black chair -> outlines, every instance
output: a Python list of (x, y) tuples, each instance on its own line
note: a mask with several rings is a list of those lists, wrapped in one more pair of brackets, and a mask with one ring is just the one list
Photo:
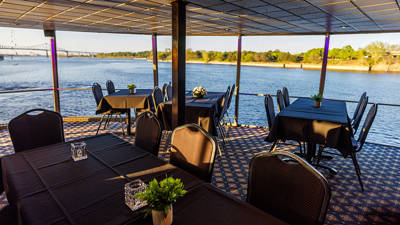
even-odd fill
[[(226, 114), (228, 103), (230, 91), (230, 89), (229, 85), (222, 99), (222, 101), (220, 107), (220, 111), (217, 115), (217, 118), (215, 119), (215, 123), (222, 137), (224, 145), (226, 144), (226, 138), (227, 136), (224, 128), (221, 124), (221, 121), (223, 121), (224, 117), (225, 112)], [(220, 151), (220, 156), (222, 155)]]
[[(357, 140), (353, 139), (352, 138), (353, 147), (353, 151), (349, 153), (352, 159), (361, 188), (362, 192), (364, 191), (364, 187), (361, 178), (361, 171), (355, 154), (361, 151), (374, 120), (378, 109), (378, 105), (377, 104), (373, 104), (370, 109), (364, 122), (364, 123)], [(317, 160), (317, 165), (319, 165), (322, 153), (324, 149), (324, 146), (320, 146), (318, 153)]]
[(18, 217), (17, 210), (17, 206), (11, 205), (7, 205), (0, 209), (0, 224), (3, 225), (17, 225), (18, 223)]
[(227, 106), (225, 111), (225, 115), (226, 115), (228, 120), (230, 124), (231, 126), (232, 124), (229, 114), (228, 110), (229, 110), (231, 103), (232, 98), (234, 93), (235, 88), (235, 84), (233, 84), (230, 90), (229, 98), (228, 99)]
[(365, 111), (366, 107), (368, 103), (368, 96), (366, 96), (366, 92), (365, 91), (361, 97), (354, 114), (351, 123), (353, 129), (353, 133), (356, 134), (361, 121)]
[[(269, 131), (271, 131), (272, 128), (276, 117), (274, 105), (272, 96), (269, 94), (268, 93), (265, 97), (264, 102), (266, 113), (267, 120), (268, 124)], [(276, 143), (275, 141), (271, 147), (270, 151), (274, 151), (276, 148), (280, 141), (281, 140), (277, 140)], [(298, 141), (300, 152), (300, 154), (304, 154), (303, 151), (303, 147), (302, 143)]]
[(290, 105), (290, 102), (289, 95), (287, 87), (283, 87), (282, 92), (284, 100), (285, 106), (286, 107)]
[(164, 83), (162, 89), (163, 99), (166, 100), (166, 92), (168, 84), (166, 83)]
[(170, 163), (185, 170), (207, 182), (211, 182), (212, 175), (216, 154), (217, 147), (215, 139), (197, 124), (186, 124), (175, 129), (172, 134), (170, 152)]
[(154, 109), (153, 112), (156, 112), (158, 105), (163, 102), (163, 97), (161, 89), (157, 87), (155, 87), (152, 92), (152, 100)]
[(170, 84), (168, 84), (166, 88), (166, 100), (168, 101), (172, 101), (172, 97), (173, 93), (172, 92), (172, 85)]
[(115, 93), (115, 88), (114, 83), (110, 80), (109, 79), (106, 83), (106, 87), (107, 89), (108, 95)]
[[(126, 110), (112, 110), (114, 109), (103, 112), (96, 111), (96, 114), (100, 114), (102, 115), (102, 119), (101, 117), (100, 122), (96, 132), (96, 136), (97, 135), (101, 126), (103, 122), (104, 120), (105, 122), (103, 130), (104, 129), (105, 129), (109, 123), (112, 116), (112, 115), (116, 115), (120, 117), (120, 120), (122, 132), (124, 135), (123, 120), (121, 114), (126, 113)], [(100, 85), (101, 84), (99, 84), (95, 82), (92, 86), (92, 90), (96, 103), (96, 104), (98, 108), (100, 104), (103, 97), (102, 89)]]
[(322, 225), (324, 222), (331, 195), (330, 188), (327, 181), (324, 176), (304, 160), (294, 154), (282, 151), (271, 152), (258, 154), (250, 161), (248, 180), (247, 202), (264, 211), (280, 219), (289, 224), (293, 224)]
[(281, 111), (285, 108), (285, 104), (282, 92), (281, 90), (277, 90), (277, 95), (276, 95), (278, 106), (279, 113)]
[(158, 156), (158, 154), (162, 133), (162, 129), (160, 123), (152, 111), (147, 111), (142, 113), (136, 118), (136, 123), (135, 145), (147, 151), (156, 156)]
[(8, 125), (8, 129), (14, 148), (15, 152), (19, 152), (25, 150), (48, 145), (59, 143), (65, 141), (64, 137), (63, 122), (61, 115), (59, 113), (51, 111), (44, 109), (32, 109), (14, 118), (10, 121)]

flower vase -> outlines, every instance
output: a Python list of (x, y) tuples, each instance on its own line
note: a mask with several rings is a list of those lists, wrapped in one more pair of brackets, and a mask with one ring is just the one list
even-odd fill
[(204, 96), (200, 94), (193, 94), (193, 97), (199, 99), (199, 98), (203, 98)]
[(164, 211), (152, 210), (152, 215), (153, 225), (171, 225), (173, 220), (173, 212), (172, 205), (170, 205), (169, 209), (167, 214), (166, 215)]
[(135, 89), (133, 88), (131, 89), (129, 89), (130, 94), (134, 94), (135, 93)]
[(314, 101), (314, 107), (316, 108), (320, 108), (321, 104), (322, 103), (318, 101)]

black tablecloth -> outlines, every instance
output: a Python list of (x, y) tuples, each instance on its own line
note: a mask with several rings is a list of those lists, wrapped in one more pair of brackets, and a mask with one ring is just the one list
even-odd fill
[[(185, 110), (186, 123), (194, 123), (198, 124), (211, 134), (215, 136), (217, 135), (217, 129), (215, 124), (214, 119), (217, 116), (221, 109), (221, 105), (224, 93), (220, 92), (208, 92), (204, 98), (197, 99), (193, 97), (191, 93), (186, 93), (186, 99), (185, 103), (186, 111)], [(173, 130), (174, 128), (171, 123), (172, 113), (172, 102), (168, 101), (159, 105), (157, 111), (157, 117), (163, 122), (165, 130)]]
[(110, 134), (105, 134), (94, 137), (82, 139), (87, 143), (89, 154), (86, 160), (75, 162), (70, 157), (70, 143), (63, 143), (39, 148), (18, 153), (2, 158), (3, 178), (5, 182), (6, 193), (10, 204), (18, 206), (18, 212), (24, 224), (106, 224), (110, 225), (129, 224), (152, 224), (150, 218), (144, 219), (142, 210), (133, 212), (124, 204), (124, 183), (138, 178), (147, 183), (154, 178), (160, 180), (168, 176), (181, 178), (188, 193), (174, 204), (174, 224), (208, 224), (243, 224), (246, 220), (254, 224), (281, 224), (279, 220), (245, 203), (235, 200), (208, 184), (180, 169), (168, 164), (148, 153)]
[(352, 150), (352, 145), (351, 138), (353, 134), (351, 130), (345, 102), (324, 100), (321, 104), (321, 108), (315, 108), (313, 100), (307, 99), (298, 99), (280, 112), (275, 119), (273, 126), (266, 140), (272, 142), (279, 139), (284, 140), (293, 140), (309, 142), (317, 144), (320, 144), (337, 149), (346, 157)]
[(123, 89), (114, 93), (103, 97), (97, 109), (97, 113), (101, 113), (113, 109), (128, 109), (132, 108), (141, 109), (150, 109), (150, 103), (152, 102), (151, 98), (152, 94), (152, 89), (136, 89), (135, 94), (130, 94), (128, 89)]

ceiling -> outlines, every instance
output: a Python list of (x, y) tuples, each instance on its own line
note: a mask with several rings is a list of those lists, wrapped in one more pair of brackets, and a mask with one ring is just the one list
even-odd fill
[[(215, 35), (286, 35), (309, 34), (322, 34), (329, 32), (333, 34), (350, 33), (400, 32), (400, 9), (398, 0), (187, 0), (187, 35), (202, 35), (206, 36)], [(118, 33), (146, 34), (171, 35), (171, 5), (169, 0), (46, 0), (0, 0), (0, 27), (9, 27), (43, 29), (43, 26), (54, 26), (57, 30), (72, 31)]]

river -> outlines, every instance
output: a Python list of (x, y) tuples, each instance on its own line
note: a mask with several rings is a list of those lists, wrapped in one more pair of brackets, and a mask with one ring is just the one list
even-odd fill
[[(152, 88), (153, 84), (152, 63), (144, 60), (82, 58), (59, 58), (59, 78), (60, 88), (91, 88), (92, 82), (98, 82), (105, 88), (106, 80), (112, 80), (117, 88), (126, 88), (127, 84), (134, 83), (140, 88)], [(399, 74), (345, 72), (329, 71), (327, 73), (324, 97), (349, 100), (358, 100), (362, 92), (367, 91), (370, 102), (400, 104), (400, 78)], [(241, 83), (240, 92), (245, 93), (266, 93), (275, 94), (277, 89), (288, 87), (290, 95), (301, 96), (310, 96), (318, 92), (320, 71), (310, 70), (241, 66)], [(0, 90), (13, 90), (31, 88), (48, 88), (52, 87), (50, 58), (42, 57), (6, 57), (4, 61), (0, 61)], [(227, 65), (187, 64), (186, 85), (187, 90), (199, 85), (203, 86), (209, 91), (225, 91), (228, 85), (235, 83), (236, 75), (236, 67)], [(6, 123), (12, 118), (27, 110), (34, 108), (42, 108), (53, 109), (52, 91), (40, 92), (5, 94), (0, 94), (0, 103), (2, 108), (0, 112), (0, 123)], [(377, 117), (372, 128), (367, 141), (391, 145), (400, 146), (400, 139), (397, 135), (400, 131), (400, 122), (399, 107), (379, 106)], [(61, 91), (61, 112), (63, 116), (94, 115), (96, 105), (91, 91)], [(262, 97), (240, 95), (239, 123), (265, 126), (267, 125)], [(171, 81), (171, 64), (162, 62), (159, 65), (159, 83), (162, 84)], [(347, 106), (349, 115), (351, 116), (356, 105), (348, 102)], [(230, 110), (233, 116), (234, 102)]]

